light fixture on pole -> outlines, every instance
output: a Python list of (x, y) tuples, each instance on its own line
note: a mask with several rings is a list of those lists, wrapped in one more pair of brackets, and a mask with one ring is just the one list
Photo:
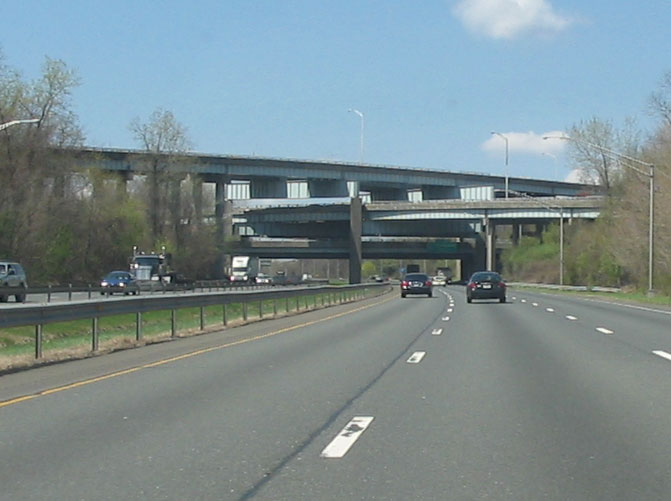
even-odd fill
[(0, 131), (4, 130), (12, 126), (20, 124), (38, 123), (41, 120), (36, 118), (37, 119), (23, 119), (15, 120), (1, 124), (0, 125)]
[[(654, 192), (655, 188), (654, 181), (654, 164), (646, 162), (587, 141), (566, 135), (560, 136), (544, 136), (543, 140), (556, 139), (575, 142), (598, 150), (601, 152), (616, 158), (623, 166), (631, 169), (640, 174), (649, 178), (649, 224), (648, 259), (648, 295), (654, 294), (653, 282), (654, 260)], [(622, 159), (648, 168), (648, 172), (629, 164), (622, 162)]]
[(363, 164), (364, 152), (364, 114), (360, 111), (356, 109), (351, 108), (347, 111), (357, 114), (360, 118), (360, 157), (359, 162)]
[(505, 180), (505, 198), (508, 198), (509, 188), (508, 171), (509, 149), (509, 141), (507, 136), (496, 131), (492, 131), (491, 134), (496, 135), (502, 138), (505, 142), (505, 170), (504, 174)]

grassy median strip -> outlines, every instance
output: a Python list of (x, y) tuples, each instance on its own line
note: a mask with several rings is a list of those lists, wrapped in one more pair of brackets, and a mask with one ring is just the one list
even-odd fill
[[(142, 339), (140, 344), (136, 339), (136, 314), (129, 314), (98, 318), (98, 333), (99, 351), (104, 352), (169, 339), (171, 335), (171, 310), (142, 313)], [(47, 324), (42, 327), (42, 345), (43, 361), (84, 357), (91, 353), (93, 323), (92, 319)], [(341, 291), (270, 300), (246, 302), (246, 320), (251, 321), (315, 309), (340, 302), (341, 295)], [(24, 326), (0, 330), (0, 370), (35, 364), (35, 326)], [(221, 329), (238, 325), (245, 322), (245, 303), (233, 303), (225, 305), (203, 307), (203, 330)], [(201, 308), (196, 307), (176, 310), (176, 335), (181, 336), (193, 335), (201, 332)], [(349, 301), (355, 298), (356, 291), (342, 291), (344, 300)], [(377, 291), (366, 289), (366, 297), (374, 295)]]

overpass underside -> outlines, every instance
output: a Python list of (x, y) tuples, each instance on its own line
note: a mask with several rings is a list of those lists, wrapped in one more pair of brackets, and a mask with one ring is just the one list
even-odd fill
[(233, 253), (273, 258), (347, 259), (350, 263), (350, 282), (359, 282), (362, 259), (398, 259), (457, 260), (461, 262), (463, 277), (479, 269), (497, 269), (497, 255), (503, 246), (497, 244), (496, 228), (506, 227), (509, 231), (502, 244), (514, 245), (522, 232), (522, 227), (531, 225), (532, 233), (539, 233), (542, 226), (554, 221), (578, 218), (593, 219), (598, 216), (600, 200), (556, 200), (543, 207), (544, 202), (518, 200), (503, 200), (482, 202), (436, 201), (421, 203), (392, 202), (363, 204), (359, 198), (352, 198), (346, 203), (341, 202), (328, 204), (317, 202), (292, 206), (247, 209), (237, 217), (238, 233), (245, 233), (234, 246)]

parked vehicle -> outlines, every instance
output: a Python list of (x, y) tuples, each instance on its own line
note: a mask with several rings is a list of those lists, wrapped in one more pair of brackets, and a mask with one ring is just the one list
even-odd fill
[(467, 303), (471, 303), (475, 299), (497, 299), (502, 303), (506, 303), (506, 285), (501, 277), (498, 273), (489, 271), (481, 271), (473, 274), (468, 282), (466, 286), (466, 295)]
[(255, 283), (257, 277), (259, 273), (259, 257), (243, 256), (233, 256), (232, 261), (232, 266), (230, 280), (233, 283), (238, 282), (251, 283)]
[(122, 293), (125, 295), (131, 294), (136, 295), (139, 293), (139, 286), (135, 279), (134, 275), (126, 271), (112, 271), (105, 276), (100, 283), (101, 289), (101, 295), (111, 295), (115, 293)]
[(425, 294), (429, 297), (432, 297), (432, 280), (428, 275), (421, 273), (412, 273), (405, 276), (401, 282), (401, 297), (404, 298), (408, 295), (417, 294)]
[[(0, 261), (0, 287), (5, 288), (16, 288), (16, 293), (14, 294), (16, 302), (25, 302), (26, 296), (25, 291), (28, 287), (26, 275), (25, 271), (19, 263), (10, 261)], [(7, 302), (10, 294), (4, 292), (0, 294), (0, 302)]]

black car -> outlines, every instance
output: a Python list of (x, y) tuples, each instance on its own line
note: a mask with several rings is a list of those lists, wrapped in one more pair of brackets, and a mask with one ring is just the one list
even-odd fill
[(497, 299), (502, 303), (506, 303), (506, 285), (501, 277), (498, 273), (489, 271), (481, 271), (473, 274), (468, 282), (466, 286), (466, 295), (467, 303), (471, 303), (473, 299)]
[(401, 297), (405, 298), (408, 294), (425, 294), (429, 297), (432, 297), (432, 280), (428, 275), (421, 273), (412, 273), (406, 275), (401, 282)]

